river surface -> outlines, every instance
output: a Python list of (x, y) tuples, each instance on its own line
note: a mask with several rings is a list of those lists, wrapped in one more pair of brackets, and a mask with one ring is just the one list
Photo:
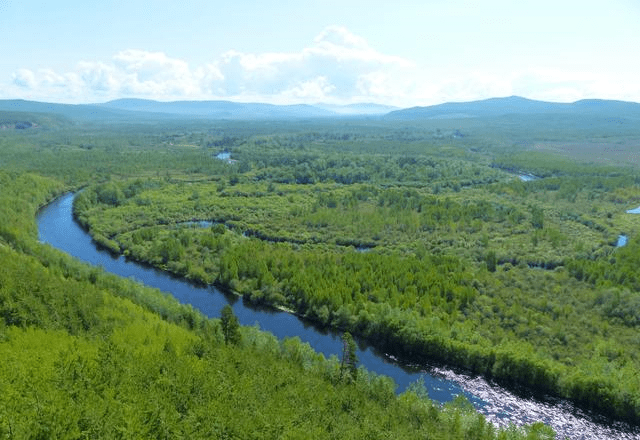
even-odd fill
[(617, 244), (616, 242), (616, 247), (621, 247), (626, 246), (627, 242), (628, 242), (628, 238), (626, 235), (622, 234), (621, 233), (618, 237)]
[[(431, 400), (442, 402), (447, 402), (462, 394), (493, 423), (500, 426), (512, 424), (519, 425), (541, 421), (553, 427), (558, 434), (558, 438), (583, 439), (640, 439), (640, 428), (610, 421), (575, 408), (571, 403), (557, 399), (538, 400), (528, 396), (525, 392), (516, 394), (480, 377), (472, 376), (437, 365), (417, 365), (402, 361), (378, 351), (358, 340), (359, 349), (357, 355), (361, 363), (370, 371), (392, 377), (398, 385), (398, 391), (403, 391), (411, 384), (422, 378)], [(242, 325), (256, 325), (280, 338), (296, 336), (326, 356), (341, 356), (342, 346), (339, 333), (321, 329), (291, 314), (275, 310), (249, 306), (236, 296), (225, 294), (212, 287), (199, 287), (158, 270), (141, 265), (121, 257), (114, 257), (108, 252), (97, 249), (91, 238), (72, 218), (73, 193), (63, 196), (41, 210), (37, 217), (40, 241), (51, 245), (81, 260), (123, 277), (131, 277), (145, 284), (171, 294), (181, 302), (190, 304), (209, 317), (219, 317), (221, 309), (227, 304), (231, 304)]]
[(518, 174), (518, 178), (519, 177), (521, 181), (526, 182), (534, 181), (540, 179), (540, 177), (530, 174)]

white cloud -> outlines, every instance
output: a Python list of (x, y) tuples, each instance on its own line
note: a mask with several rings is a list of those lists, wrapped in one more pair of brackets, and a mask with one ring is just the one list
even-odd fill
[(326, 77), (320, 76), (319, 77), (306, 81), (294, 86), (282, 93), (283, 98), (289, 98), (293, 101), (317, 102), (323, 100), (335, 90), (335, 86), (330, 83)]
[(36, 81), (35, 74), (31, 70), (25, 69), (20, 69), (13, 74), (13, 84), (21, 88), (30, 89), (34, 88), (36, 85)]
[(634, 78), (622, 78), (603, 73), (598, 74), (538, 68), (518, 72), (473, 70), (453, 77), (436, 70), (419, 66), (405, 58), (382, 53), (371, 47), (365, 39), (340, 26), (329, 26), (320, 32), (309, 45), (296, 52), (247, 53), (230, 50), (205, 65), (191, 66), (187, 61), (171, 57), (165, 53), (129, 49), (117, 53), (109, 60), (79, 62), (71, 71), (61, 73), (50, 69), (37, 70), (19, 69), (13, 74), (11, 85), (0, 89), (1, 95), (48, 101), (71, 102), (99, 102), (122, 97), (138, 97), (162, 100), (192, 99), (196, 100), (219, 99), (281, 103), (317, 102), (344, 103), (369, 101), (402, 106), (426, 105), (449, 101), (466, 101), (514, 94), (530, 98), (554, 101), (570, 101), (590, 97), (640, 101), (640, 88)]
[(348, 48), (364, 50), (369, 50), (369, 46), (365, 39), (353, 34), (343, 27), (339, 26), (328, 26), (314, 39), (314, 43), (319, 46), (328, 45), (338, 46)]
[(193, 96), (199, 92), (199, 86), (188, 64), (184, 61), (170, 58), (162, 52), (149, 52), (138, 50), (127, 50), (116, 54), (113, 59), (113, 74), (110, 78), (111, 85), (119, 87), (119, 94), (138, 96), (161, 97)]
[(118, 89), (119, 84), (117, 68), (112, 65), (100, 62), (96, 63), (92, 63), (80, 62), (77, 71), (80, 78), (87, 87), (97, 93), (103, 93)]
[(373, 74), (383, 74), (398, 69), (411, 67), (412, 63), (405, 59), (380, 53), (369, 47), (364, 39), (351, 33), (343, 27), (331, 26), (322, 31), (314, 40), (311, 46), (294, 53), (275, 53), (249, 54), (231, 51), (224, 54), (216, 65), (224, 78), (223, 86), (228, 96), (259, 95), (267, 97), (272, 101), (281, 101), (285, 98), (296, 101), (313, 99), (328, 101), (348, 101), (363, 92), (362, 79)]
[(309, 46), (297, 52), (247, 53), (230, 50), (211, 63), (193, 68), (185, 61), (171, 57), (161, 52), (151, 52), (140, 50), (127, 50), (117, 53), (108, 61), (83, 61), (78, 63), (73, 71), (60, 74), (49, 69), (35, 72), (22, 68), (13, 75), (14, 91), (34, 97), (71, 102), (97, 101), (126, 96), (144, 97), (163, 100), (180, 99), (231, 99), (242, 100), (253, 99), (271, 102), (349, 102), (357, 98), (375, 100), (388, 98), (394, 72), (413, 68), (413, 64), (406, 59), (381, 53), (370, 47), (364, 38), (353, 34), (344, 27), (330, 26), (323, 30)]

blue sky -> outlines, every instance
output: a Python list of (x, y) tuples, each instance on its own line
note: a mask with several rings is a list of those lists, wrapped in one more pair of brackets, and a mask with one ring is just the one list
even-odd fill
[(640, 102), (640, 2), (636, 0), (519, 0), (349, 1), (325, 0), (286, 2), (269, 0), (203, 1), (198, 0), (166, 1), (116, 0), (90, 1), (0, 0), (0, 98), (17, 98), (69, 103), (100, 102), (126, 97), (166, 100), (217, 99), (282, 103), (334, 103), (375, 102), (405, 107), (512, 95), (568, 103), (583, 98), (617, 99)]

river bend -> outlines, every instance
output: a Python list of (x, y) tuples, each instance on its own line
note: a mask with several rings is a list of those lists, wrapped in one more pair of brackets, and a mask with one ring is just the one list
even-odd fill
[[(558, 434), (558, 438), (583, 439), (640, 439), (640, 429), (626, 424), (614, 422), (585, 413), (566, 401), (551, 398), (543, 401), (526, 396), (518, 395), (484, 379), (434, 365), (412, 365), (380, 352), (358, 341), (359, 349), (357, 354), (360, 361), (368, 370), (392, 377), (398, 385), (398, 390), (403, 391), (410, 384), (422, 378), (431, 400), (446, 403), (461, 394), (465, 395), (480, 412), (496, 425), (504, 426), (511, 423), (519, 425), (541, 421), (553, 427)], [(230, 303), (241, 324), (246, 325), (256, 325), (280, 338), (297, 336), (327, 357), (334, 355), (339, 356), (342, 349), (339, 333), (316, 328), (314, 325), (286, 312), (249, 306), (235, 296), (225, 294), (212, 287), (199, 287), (165, 273), (110, 254), (97, 248), (89, 235), (72, 218), (73, 194), (66, 194), (42, 209), (37, 218), (40, 241), (51, 245), (81, 260), (123, 277), (131, 277), (147, 285), (171, 294), (181, 302), (190, 304), (209, 317), (218, 317), (223, 306)]]

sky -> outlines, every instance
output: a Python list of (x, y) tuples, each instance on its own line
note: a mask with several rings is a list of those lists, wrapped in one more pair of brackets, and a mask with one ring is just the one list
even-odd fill
[(67, 103), (96, 103), (122, 98), (143, 98), (164, 101), (187, 100), (223, 100), (282, 104), (313, 103), (343, 104), (369, 102), (406, 107), (516, 95), (545, 101), (564, 102), (593, 98), (640, 102), (640, 0), (393, 0), (323, 0), (287, 2), (271, 0), (100, 0), (0, 0), (0, 99), (21, 99)]

